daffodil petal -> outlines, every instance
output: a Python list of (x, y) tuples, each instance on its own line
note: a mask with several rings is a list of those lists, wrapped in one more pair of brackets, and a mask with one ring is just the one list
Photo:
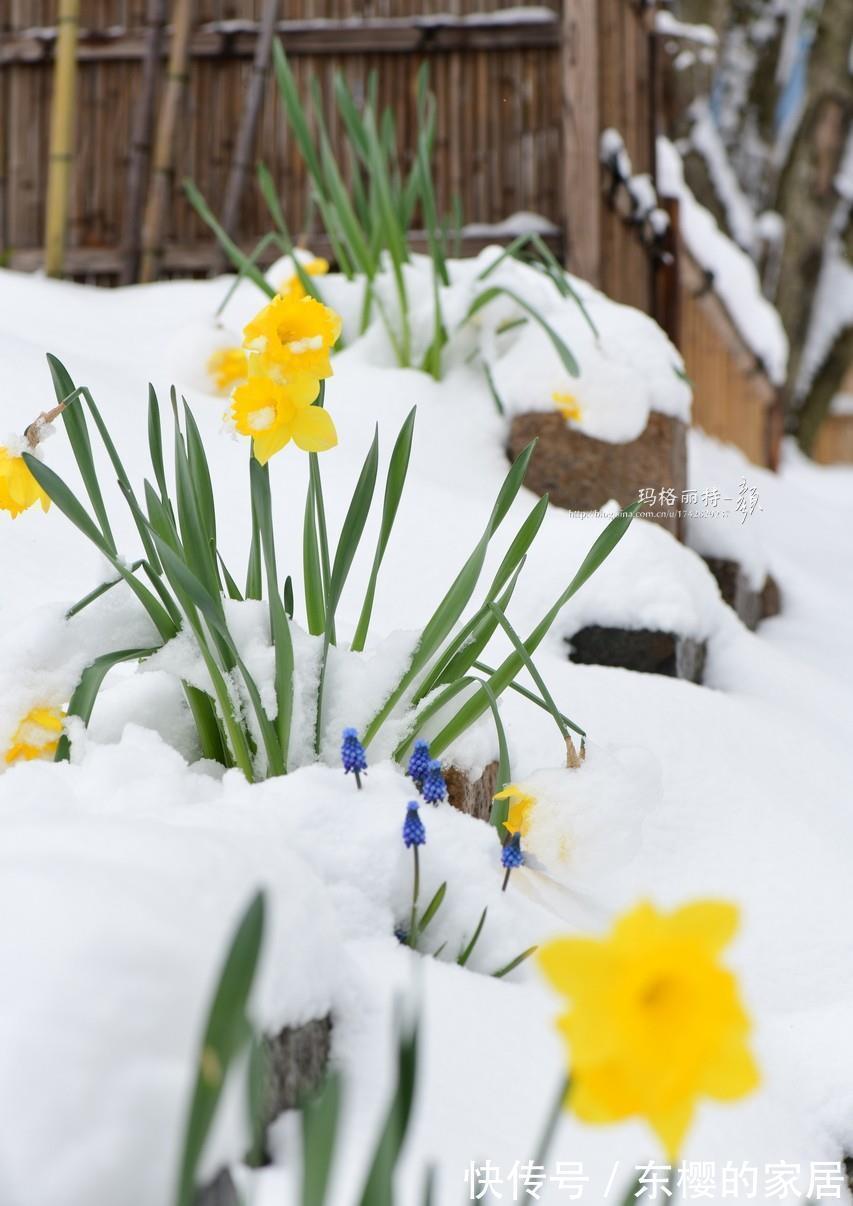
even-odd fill
[(316, 452), (326, 451), (338, 443), (337, 433), (332, 418), (326, 410), (317, 406), (309, 406), (296, 412), (293, 421), (293, 440), (303, 451)]
[(287, 444), (293, 434), (289, 425), (281, 424), (255, 436), (253, 442), (253, 449), (255, 457), (261, 465), (265, 465), (270, 458)]
[(700, 900), (681, 907), (670, 916), (669, 923), (674, 933), (701, 944), (713, 955), (718, 954), (732, 939), (737, 930), (739, 922), (739, 912), (736, 906), (731, 903), (713, 900)]

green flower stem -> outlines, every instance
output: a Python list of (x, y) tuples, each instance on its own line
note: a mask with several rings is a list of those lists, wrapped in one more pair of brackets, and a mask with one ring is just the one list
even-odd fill
[(416, 949), (417, 945), (417, 907), (419, 895), (420, 883), (419, 856), (419, 847), (413, 844), (414, 868), (412, 902), (411, 918), (408, 939), (408, 944), (412, 949)]
[(561, 1081), (557, 1094), (553, 1102), (540, 1138), (534, 1163), (535, 1166), (544, 1167), (552, 1144), (559, 1120), (565, 1108), (565, 1103), (572, 1079), (568, 1073)]

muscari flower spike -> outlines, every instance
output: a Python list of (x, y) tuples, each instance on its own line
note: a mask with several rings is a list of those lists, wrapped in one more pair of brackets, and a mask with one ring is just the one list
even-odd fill
[(420, 789), (428, 773), (430, 762), (429, 746), (427, 740), (419, 739), (414, 742), (414, 748), (409, 760), (406, 774), (412, 779), (416, 786)]
[(506, 871), (503, 883), (502, 890), (506, 890), (512, 870), (524, 865), (525, 857), (521, 849), (521, 832), (515, 831), (503, 846), (501, 852), (501, 862)]
[(419, 814), (419, 805), (417, 801), (408, 801), (406, 816), (402, 831), (403, 839), (406, 848), (418, 847), (426, 843), (426, 831)]
[(343, 738), (341, 750), (341, 758), (345, 773), (354, 773), (357, 786), (361, 790), (361, 774), (367, 772), (367, 762), (365, 752), (355, 728), (348, 728), (343, 731)]
[(431, 804), (436, 805), (441, 801), (445, 800), (447, 792), (445, 780), (442, 773), (440, 760), (433, 759), (428, 762), (427, 771), (423, 781), (421, 790), (424, 801)]

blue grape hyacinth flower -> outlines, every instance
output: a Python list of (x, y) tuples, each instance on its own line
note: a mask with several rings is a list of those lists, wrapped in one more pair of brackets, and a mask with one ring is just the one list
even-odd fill
[(343, 731), (343, 739), (341, 749), (341, 758), (345, 773), (354, 773), (358, 789), (362, 789), (361, 774), (366, 774), (367, 768), (366, 755), (355, 728), (348, 728)]
[(414, 748), (409, 760), (406, 773), (420, 790), (429, 770), (430, 759), (429, 746), (427, 740), (419, 739), (414, 742)]
[(501, 862), (506, 872), (501, 890), (506, 890), (512, 870), (524, 865), (525, 857), (521, 847), (521, 832), (514, 832), (503, 846), (501, 852)]
[(418, 847), (426, 843), (426, 831), (419, 814), (419, 805), (417, 801), (408, 801), (407, 812), (402, 831), (404, 843), (407, 848)]
[(429, 760), (427, 772), (423, 782), (421, 790), (423, 798), (426, 803), (436, 805), (441, 801), (445, 800), (447, 793), (446, 783), (441, 768), (440, 762), (436, 759)]

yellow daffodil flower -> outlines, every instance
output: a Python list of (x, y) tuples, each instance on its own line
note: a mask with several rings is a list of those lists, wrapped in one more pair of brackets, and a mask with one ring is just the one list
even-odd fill
[(551, 396), (552, 400), (563, 416), (568, 421), (579, 421), (582, 416), (581, 406), (575, 396), (569, 393), (554, 391)]
[(659, 1136), (670, 1159), (675, 1162), (700, 1097), (731, 1102), (748, 1094), (759, 1085), (759, 1073), (747, 1043), (751, 1023), (742, 1005), (735, 976), (717, 961), (738, 926), (738, 910), (731, 904), (710, 900), (693, 902), (668, 914), (645, 901), (617, 921), (610, 935), (602, 939), (569, 938), (553, 940), (540, 950), (537, 963), (554, 988), (571, 999), (571, 1007), (556, 1023), (571, 1051), (571, 1079), (566, 1105), (587, 1122), (602, 1123), (643, 1116)]
[(10, 765), (18, 761), (51, 757), (56, 751), (62, 731), (65, 714), (58, 709), (49, 707), (33, 707), (21, 721), (5, 754), (5, 763)]
[(213, 382), (217, 392), (227, 395), (233, 386), (247, 379), (248, 375), (247, 354), (241, 347), (220, 347), (210, 357), (207, 364), (207, 371)]
[(238, 432), (252, 438), (254, 455), (262, 465), (292, 439), (302, 450), (316, 452), (325, 451), (337, 445), (337, 433), (330, 415), (323, 408), (312, 405), (319, 392), (319, 382), (315, 379), (299, 379), (285, 386), (262, 374), (262, 364), (257, 372), (252, 364), (248, 380), (234, 391), (230, 415)]
[(495, 795), (495, 799), (509, 801), (509, 808), (507, 818), (504, 823), (505, 828), (511, 833), (520, 833), (523, 839), (527, 837), (530, 829), (531, 815), (536, 802), (533, 796), (524, 792), (518, 785), (510, 783), (503, 790)]
[(50, 505), (50, 500), (31, 473), (21, 455), (14, 452), (5, 447), (0, 446), (0, 508), (9, 512), (13, 519), (37, 502), (41, 504), (43, 511), (47, 511)]
[(248, 350), (260, 352), (268, 365), (274, 366), (287, 382), (291, 382), (298, 378), (326, 378), (332, 375), (330, 352), (341, 332), (341, 319), (336, 313), (313, 298), (307, 296), (300, 299), (276, 296), (244, 329), (244, 345)]
[[(295, 271), (283, 281), (279, 289), (281, 295), (292, 300), (299, 300), (307, 295), (304, 286)], [(307, 275), (313, 277), (326, 275), (329, 270), (329, 263), (325, 258), (315, 257), (300, 265)]]

